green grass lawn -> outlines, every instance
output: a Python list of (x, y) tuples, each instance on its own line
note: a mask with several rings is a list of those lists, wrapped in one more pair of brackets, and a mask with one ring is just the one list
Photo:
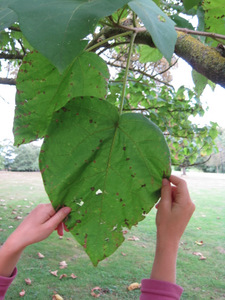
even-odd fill
[[(46, 241), (30, 246), (24, 252), (18, 265), (18, 276), (8, 291), (5, 299), (20, 299), (19, 293), (23, 288), (26, 292), (24, 299), (38, 299), (43, 300), (51, 299), (56, 293), (62, 296), (64, 300), (75, 299), (79, 300), (94, 299), (91, 295), (91, 289), (98, 286), (105, 290), (99, 299), (139, 299), (140, 291), (136, 290), (129, 292), (126, 287), (134, 282), (140, 282), (142, 278), (148, 278), (150, 273), (154, 256), (155, 238), (155, 208), (145, 219), (125, 235), (126, 239), (122, 246), (110, 257), (102, 262), (95, 269), (80, 245), (74, 240), (70, 233), (66, 233), (64, 237), (60, 240), (55, 231)], [(181, 240), (177, 266), (177, 282), (185, 289), (181, 299), (216, 299), (225, 299), (225, 186), (225, 174), (215, 174), (189, 173), (185, 178), (188, 184), (192, 198), (196, 205), (196, 210)], [(1, 245), (27, 214), (39, 203), (49, 202), (39, 173), (22, 173), (0, 172), (0, 243)], [(61, 270), (59, 264), (62, 260), (67, 262), (67, 268)], [(193, 254), (193, 252), (200, 252), (206, 259), (201, 261), (199, 256)], [(138, 241), (129, 241), (128, 238), (134, 236), (139, 237)], [(32, 285), (26, 285), (25, 279), (29, 277), (32, 281)], [(50, 271), (58, 270), (58, 277), (53, 276)], [(38, 252), (42, 253), (45, 257), (41, 259), (38, 256)], [(71, 273), (77, 275), (76, 280), (70, 277)], [(61, 274), (66, 274), (69, 276), (59, 279)], [(196, 242), (203, 241), (203, 245), (199, 246)]]

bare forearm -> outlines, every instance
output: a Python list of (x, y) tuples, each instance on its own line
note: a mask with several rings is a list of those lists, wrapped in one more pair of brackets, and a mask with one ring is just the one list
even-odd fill
[(177, 255), (178, 245), (173, 244), (167, 245), (168, 244), (160, 245), (157, 242), (155, 258), (154, 261), (150, 278), (155, 280), (168, 281), (166, 282), (176, 283), (176, 265)]
[(10, 277), (22, 253), (23, 249), (16, 249), (14, 243), (10, 237), (0, 249), (0, 276), (6, 277)]

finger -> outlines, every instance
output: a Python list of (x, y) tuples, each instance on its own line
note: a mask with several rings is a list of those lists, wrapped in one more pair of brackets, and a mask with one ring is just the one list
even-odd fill
[(183, 188), (187, 189), (187, 186), (186, 181), (174, 175), (171, 175), (169, 179), (171, 183), (175, 185), (176, 186), (178, 187), (176, 188), (183, 189)]
[(69, 232), (69, 230), (65, 224), (64, 222), (63, 224), (64, 230), (67, 232)]
[(58, 224), (57, 228), (57, 232), (59, 236), (63, 236), (64, 232), (63, 231), (63, 223), (62, 222)]
[(172, 200), (171, 187), (170, 183), (168, 179), (164, 178), (162, 181), (161, 195), (161, 199), (159, 203), (158, 202), (158, 207), (160, 207), (162, 205), (171, 205)]
[(176, 187), (174, 189), (174, 198), (178, 201), (176, 202), (181, 202), (186, 203), (186, 202), (191, 200), (190, 197), (186, 181), (176, 176), (172, 175), (171, 175), (169, 179), (173, 185), (174, 184)]
[(68, 207), (64, 207), (62, 208), (53, 216), (47, 221), (48, 226), (54, 230), (65, 218), (70, 212), (71, 210), (72, 209)]

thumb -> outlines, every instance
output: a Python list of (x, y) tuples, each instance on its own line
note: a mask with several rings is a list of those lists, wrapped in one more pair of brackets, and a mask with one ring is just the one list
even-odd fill
[(54, 230), (58, 225), (59, 224), (60, 224), (71, 211), (71, 208), (69, 207), (64, 207), (62, 208), (53, 215), (48, 221), (48, 226), (49, 226)]
[(163, 178), (162, 182), (161, 195), (161, 199), (159, 205), (171, 205), (172, 201), (172, 190), (169, 180), (165, 178)]

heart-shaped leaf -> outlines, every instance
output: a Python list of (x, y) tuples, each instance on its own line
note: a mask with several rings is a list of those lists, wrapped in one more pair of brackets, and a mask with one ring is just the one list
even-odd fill
[(120, 246), (124, 239), (122, 231), (124, 227), (131, 228), (131, 226), (142, 220), (159, 198), (162, 178), (170, 175), (170, 164), (169, 151), (163, 135), (156, 125), (140, 114), (130, 113), (119, 115), (117, 109), (105, 100), (86, 98), (82, 99), (78, 98), (67, 104), (65, 108), (55, 113), (48, 129), (40, 155), (40, 167), (45, 188), (53, 205), (56, 209), (64, 205), (71, 207), (72, 211), (66, 223), (68, 228), (77, 240), (85, 249), (94, 265), (97, 265), (99, 261), (110, 255)]
[(52, 117), (52, 113), (62, 107), (70, 100), (74, 97), (81, 96), (85, 96), (106, 97), (107, 89), (107, 83), (109, 75), (107, 67), (104, 61), (94, 53), (89, 53), (85, 52), (81, 55), (75, 58), (72, 64), (61, 75), (58, 71), (46, 58), (37, 52), (34, 52), (26, 56), (20, 69), (17, 81), (16, 110), (14, 124), (14, 128), (15, 144), (18, 145), (23, 143), (27, 143), (38, 138), (42, 138), (45, 134)]
[(14, 0), (14, 3), (10, 7), (18, 14), (19, 18), (20, 27), (24, 35), (32, 46), (39, 51), (45, 56), (62, 72), (71, 62), (84, 48), (87, 44), (88, 40), (83, 40), (88, 34), (92, 32), (99, 19), (106, 16), (110, 15), (118, 9), (127, 4), (129, 0), (91, 0), (75, 0), (71, 1), (57, 0), (38, 0), (34, 1), (28, 0)]
[(134, 0), (129, 3), (130, 8), (138, 15), (151, 35), (155, 45), (169, 62), (170, 62), (172, 56), (174, 51), (175, 45), (177, 38), (177, 34), (174, 27), (175, 23), (151, 0)]
[(11, 3), (12, 5), (13, 0), (1, 0), (0, 7), (0, 31), (8, 27), (17, 21), (18, 21), (18, 18), (15, 12), (9, 8), (8, 7)]

